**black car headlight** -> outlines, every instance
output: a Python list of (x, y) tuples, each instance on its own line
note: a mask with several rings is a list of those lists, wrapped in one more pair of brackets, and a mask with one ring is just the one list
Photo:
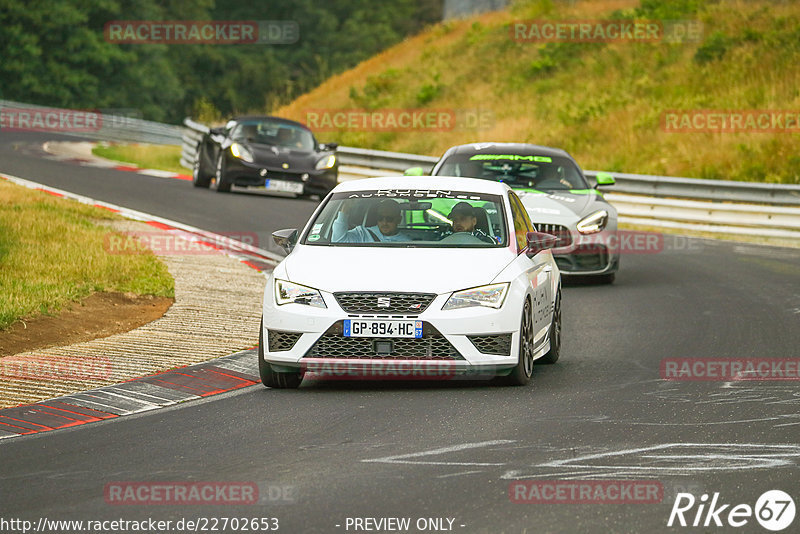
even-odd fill
[(319, 160), (316, 164), (315, 168), (316, 170), (329, 169), (333, 167), (336, 163), (336, 159), (335, 155), (328, 155)]
[(251, 151), (247, 148), (239, 143), (233, 143), (230, 148), (231, 154), (235, 157), (249, 163), (254, 163), (254, 157)]

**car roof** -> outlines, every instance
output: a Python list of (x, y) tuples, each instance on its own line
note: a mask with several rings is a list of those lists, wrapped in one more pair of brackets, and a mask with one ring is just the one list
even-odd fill
[(427, 190), (446, 190), (503, 195), (511, 189), (507, 184), (483, 179), (459, 177), (435, 176), (397, 176), (393, 177), (382, 177), (358, 179), (340, 183), (333, 191), (334, 193), (352, 191), (360, 191), (378, 189), (401, 189), (406, 190), (410, 189)]
[(310, 128), (303, 124), (299, 122), (284, 118), (280, 117), (260, 115), (252, 115), (246, 116), (236, 117), (232, 119), (238, 123), (239, 122), (255, 120), (269, 120), (282, 123), (294, 125), (310, 131)]
[(510, 154), (521, 155), (563, 156), (572, 159), (570, 155), (565, 151), (557, 148), (525, 143), (510, 143), (489, 142), (485, 143), (474, 143), (454, 146), (448, 149), (442, 157), (451, 156), (455, 154), (479, 154), (484, 153), (495, 154), (505, 152)]

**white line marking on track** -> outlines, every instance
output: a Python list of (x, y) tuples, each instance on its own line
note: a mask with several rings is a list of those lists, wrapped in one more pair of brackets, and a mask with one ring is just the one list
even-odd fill
[[(590, 476), (607, 475), (619, 476), (623, 474), (635, 476), (642, 476), (647, 474), (660, 475), (684, 475), (697, 472), (728, 471), (772, 468), (793, 466), (797, 465), (793, 458), (800, 457), (800, 446), (779, 444), (757, 444), (671, 443), (659, 445), (593, 454), (561, 460), (556, 460), (535, 465), (526, 473), (519, 469), (508, 471), (500, 477), (506, 479), (531, 478), (545, 476)], [(566, 469), (566, 472), (541, 474), (537, 472), (537, 468)], [(591, 461), (608, 458), (613, 463), (607, 464), (596, 464)]]
[(494, 440), (490, 441), (467, 443), (425, 451), (414, 453), (384, 457), (382, 458), (361, 460), (362, 462), (371, 463), (398, 463), (402, 464), (435, 465), (470, 466), (495, 466), (506, 465), (503, 463), (460, 462), (440, 462), (418, 461), (410, 461), (406, 459), (435, 455), (441, 455), (466, 450), (516, 442), (516, 440)]
[(473, 474), (479, 474), (484, 472), (480, 470), (475, 470), (473, 471), (468, 471), (448, 474), (442, 475), (435, 477), (440, 479), (453, 477), (458, 476)]

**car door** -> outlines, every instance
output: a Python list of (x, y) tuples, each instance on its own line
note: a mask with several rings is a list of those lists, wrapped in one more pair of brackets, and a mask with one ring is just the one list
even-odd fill
[(543, 251), (530, 258), (524, 253), (527, 248), (527, 232), (533, 232), (534, 228), (521, 201), (513, 191), (508, 192), (513, 219), (517, 250), (518, 254), (527, 261), (526, 266), (526, 272), (532, 295), (532, 306), (533, 326), (535, 350), (539, 349), (544, 342), (551, 320), (551, 313), (553, 298), (553, 283), (552, 256), (549, 251)]

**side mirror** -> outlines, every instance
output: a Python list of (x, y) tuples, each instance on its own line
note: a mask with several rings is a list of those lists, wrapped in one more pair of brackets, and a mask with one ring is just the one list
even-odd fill
[(615, 180), (612, 174), (601, 172), (596, 174), (596, 182), (595, 189), (599, 186), (610, 186), (615, 184)]
[(550, 234), (539, 232), (529, 232), (526, 234), (527, 246), (526, 256), (531, 257), (544, 250), (548, 250), (554, 248), (557, 241), (557, 237)]
[(278, 230), (272, 233), (273, 240), (275, 243), (289, 254), (297, 243), (298, 235), (298, 229), (281, 229), (283, 230)]
[(335, 143), (321, 143), (318, 148), (322, 151), (334, 151), (338, 148), (339, 144), (334, 142)]
[(404, 176), (424, 176), (425, 174), (424, 169), (421, 167), (411, 167), (413, 168), (409, 168), (404, 172)]

